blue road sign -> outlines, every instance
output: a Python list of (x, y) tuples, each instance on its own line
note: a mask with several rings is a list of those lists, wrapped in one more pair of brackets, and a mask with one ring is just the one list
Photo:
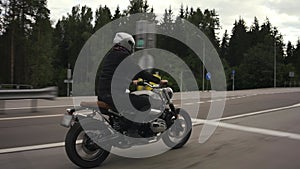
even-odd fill
[(236, 73), (235, 70), (232, 70), (232, 74), (234, 75)]
[(209, 71), (206, 75), (206, 80), (211, 80), (211, 73)]

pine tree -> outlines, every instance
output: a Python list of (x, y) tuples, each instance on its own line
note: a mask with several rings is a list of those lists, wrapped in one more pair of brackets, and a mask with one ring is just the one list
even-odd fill
[(265, 38), (266, 36), (270, 36), (272, 32), (272, 26), (268, 18), (266, 18), (266, 20), (261, 26), (261, 28), (260, 33), (261, 31), (261, 36)]
[(285, 60), (285, 58), (284, 49), (285, 45), (283, 41), (283, 36), (281, 35), (276, 27), (271, 27), (270, 37), (271, 37), (273, 43), (273, 47), (276, 48), (276, 59), (278, 64), (284, 64)]
[[(112, 21), (112, 15), (109, 8), (105, 5), (104, 7), (100, 6), (96, 11), (95, 18), (96, 18), (94, 30), (96, 31), (105, 25)], [(119, 15), (118, 13), (115, 14)], [(117, 10), (119, 10), (118, 7)], [(119, 17), (118, 15), (117, 17)]]
[(250, 28), (249, 34), (251, 43), (251, 46), (254, 46), (258, 44), (258, 43), (262, 43), (264, 39), (261, 35), (259, 22), (257, 18), (258, 17), (254, 17), (254, 21)]
[(163, 17), (161, 21), (161, 27), (163, 30), (164, 31), (172, 31), (173, 29), (174, 24), (173, 15), (173, 11), (170, 5), (169, 9), (165, 9), (165, 11)]
[(141, 11), (145, 13), (149, 12), (149, 8), (148, 1), (146, 0), (145, 1), (142, 8), (143, 8), (143, 11)]
[(180, 9), (180, 13), (179, 17), (181, 18), (185, 18), (185, 13), (184, 8), (182, 3)]
[(228, 54), (229, 42), (230, 39), (228, 34), (227, 31), (226, 29), (222, 39), (220, 53), (220, 57), (223, 58), (228, 58)]
[(254, 24), (251, 26), (250, 31), (247, 31), (245, 24), (243, 21), (236, 22), (233, 30), (233, 34), (230, 41), (229, 50), (229, 62), (234, 66), (238, 67), (237, 79), (239, 88), (254, 88), (269, 87), (273, 86), (274, 82), (274, 57), (276, 53), (276, 64), (277, 72), (276, 79), (277, 86), (284, 86), (284, 82), (286, 79), (286, 73), (288, 69), (292, 69), (290, 65), (284, 65), (284, 54), (283, 49), (284, 45), (282, 35), (280, 35), (276, 27), (272, 27), (272, 26), (268, 19), (262, 25), (259, 30), (258, 26), (258, 22), (255, 18)]
[(118, 5), (115, 11), (115, 15), (114, 13), (113, 20), (119, 19), (122, 15), (121, 14), (121, 12), (119, 6)]
[(250, 31), (253, 32), (258, 32), (260, 29), (259, 22), (257, 18), (258, 17), (254, 17), (254, 21), (252, 26), (250, 27)]
[[(77, 6), (72, 8), (72, 14), (69, 14), (67, 18), (64, 21), (64, 30), (66, 41), (70, 41), (69, 42), (67, 50), (68, 63), (70, 63), (72, 68), (73, 67), (74, 67), (76, 61), (79, 53), (85, 43), (93, 33), (93, 28), (92, 24), (93, 14), (91, 8), (84, 6), (83, 6), (80, 11), (80, 6)], [(67, 67), (67, 65), (64, 66)]]
[[(129, 15), (138, 14), (136, 13), (140, 13), (143, 15), (138, 19), (143, 20), (147, 20), (151, 22), (155, 22), (156, 16), (154, 13), (154, 11), (153, 7), (151, 8), (149, 8), (148, 1), (146, 0), (130, 0), (130, 5), (129, 5), (127, 10), (124, 11), (124, 14), (128, 16)], [(136, 21), (132, 21), (130, 22), (134, 22)]]
[(215, 10), (210, 10), (206, 9), (203, 14), (200, 8), (197, 8), (196, 11), (192, 8), (191, 7), (190, 12), (188, 12), (187, 20), (189, 21), (197, 27), (206, 34), (206, 35), (214, 45), (217, 48), (219, 48), (219, 40), (217, 36), (216, 31), (220, 29), (220, 25), (219, 18)]
[(294, 60), (292, 64), (296, 69), (296, 73), (299, 78), (300, 76), (300, 65), (299, 67), (300, 63), (300, 40), (298, 40), (296, 45), (296, 49), (295, 49), (293, 57), (294, 57)]
[(59, 94), (61, 95), (65, 95), (66, 85), (62, 82), (66, 77), (66, 70), (69, 64), (71, 69), (73, 69), (78, 56), (83, 46), (92, 34), (94, 32), (92, 23), (93, 17), (93, 13), (90, 7), (84, 6), (80, 8), (80, 6), (73, 6), (71, 13), (67, 13), (67, 17), (61, 17), (63, 18), (57, 22), (54, 32), (55, 48), (56, 49), (54, 61), (55, 65), (54, 64), (56, 74), (55, 79), (57, 84), (60, 89)]
[(286, 55), (285, 62), (286, 64), (290, 63), (294, 63), (295, 62), (295, 58), (294, 55), (295, 49), (291, 42), (289, 41), (288, 40), (286, 51)]
[(154, 10), (153, 5), (150, 10), (151, 11), (149, 12), (154, 14)]
[(46, 7), (47, 3), (46, 0), (40, 0), (35, 2), (34, 10), (34, 18), (35, 22), (32, 26), (32, 32), (29, 38), (30, 40), (30, 52), (28, 56), (28, 62), (29, 70), (27, 82), (36, 87), (45, 87), (53, 84), (53, 76), (54, 71), (52, 66), (53, 56), (54, 55), (53, 50), (53, 30), (51, 26), (50, 17), (49, 18), (50, 12)]
[(126, 12), (127, 15), (139, 13), (141, 13), (145, 11), (147, 12), (148, 8), (146, 3), (144, 3), (144, 0), (130, 0), (130, 4)]
[[(0, 35), (4, 34), (3, 33), (3, 29), (4, 25), (3, 17), (0, 17)], [(3, 15), (4, 11), (4, 5), (2, 1), (4, 0), (0, 0), (0, 15)]]
[(232, 31), (232, 35), (230, 39), (228, 53), (228, 58), (226, 58), (231, 67), (240, 65), (244, 57), (244, 53), (248, 50), (250, 46), (249, 41), (250, 41), (247, 33), (247, 28), (245, 22), (241, 17), (238, 21), (235, 21), (234, 26)]
[(33, 21), (34, 12), (33, 7), (34, 9), (34, 4), (38, 2), (38, 0), (11, 0), (9, 1), (2, 1), (2, 5), (5, 10), (3, 22), (3, 39), (6, 43), (2, 50), (5, 55), (3, 57), (4, 64), (10, 65), (7, 67), (6, 65), (7, 70), (6, 74), (9, 74), (9, 79), (5, 78), (5, 82), (16, 83), (24, 83), (26, 79), (27, 75), (28, 48), (29, 50), (28, 43), (29, 45), (28, 37), (30, 34)]
[[(172, 16), (173, 18), (173, 12), (171, 7), (170, 5), (169, 9), (165, 9), (165, 11), (163, 17), (160, 22), (162, 23), (159, 25), (159, 29), (164, 32), (173, 32), (174, 30), (174, 23)], [(174, 42), (172, 38), (161, 35), (158, 35), (157, 40), (157, 46), (162, 49), (168, 50), (169, 51), (173, 51), (174, 47)]]
[[(3, 36), (4, 30), (4, 18), (2, 17), (0, 17), (0, 51), (2, 51), (2, 55), (3, 55), (1, 59), (0, 66), (0, 73), (1, 75), (0, 79), (0, 83), (4, 83), (6, 78), (7, 79), (8, 79), (7, 74), (7, 65), (9, 65), (8, 62), (8, 58), (4, 56), (8, 56), (7, 55), (4, 51), (5, 45), (4, 46), (5, 40)], [(0, 0), (0, 14), (3, 15), (4, 15), (5, 11), (5, 6), (3, 0)]]
[(248, 50), (244, 55), (245, 56), (243, 62), (239, 65), (236, 76), (236, 86), (240, 89), (262, 88), (272, 87), (273, 85), (273, 55), (272, 46), (266, 45), (261, 43)]
[(205, 10), (204, 15), (204, 20), (207, 20), (208, 26), (205, 30), (206, 33), (216, 48), (220, 47), (219, 46), (219, 40), (217, 36), (216, 31), (220, 29), (220, 25), (219, 16), (215, 10), (214, 9), (210, 11), (209, 10)]
[(186, 6), (185, 15), (185, 17), (183, 18), (187, 19), (190, 14), (189, 15), (189, 10), (188, 6)]
[(203, 27), (203, 22), (205, 22), (204, 20), (204, 16), (200, 8), (197, 8), (195, 12), (193, 8), (191, 8), (187, 20), (193, 24), (197, 27), (201, 29), (202, 31), (204, 30)]

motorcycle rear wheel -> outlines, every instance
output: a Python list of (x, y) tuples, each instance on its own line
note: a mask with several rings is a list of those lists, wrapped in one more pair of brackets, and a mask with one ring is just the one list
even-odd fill
[(192, 132), (192, 123), (191, 119), (189, 115), (185, 110), (181, 109), (177, 109), (175, 110), (179, 112), (179, 117), (174, 123), (171, 127), (172, 128), (168, 129), (165, 133), (164, 132), (162, 138), (165, 144), (172, 149), (178, 149), (182, 147), (186, 144), (190, 137)]
[(99, 166), (108, 156), (110, 153), (109, 151), (105, 150), (98, 146), (94, 143), (93, 142), (85, 132), (81, 126), (80, 123), (75, 123), (70, 129), (67, 134), (65, 140), (65, 150), (69, 158), (73, 163), (82, 168), (91, 168)]

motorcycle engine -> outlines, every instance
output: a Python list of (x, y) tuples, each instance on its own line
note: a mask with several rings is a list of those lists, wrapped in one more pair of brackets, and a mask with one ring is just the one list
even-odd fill
[(150, 127), (153, 132), (155, 133), (164, 132), (167, 128), (166, 122), (162, 119), (156, 119), (156, 120), (150, 123)]

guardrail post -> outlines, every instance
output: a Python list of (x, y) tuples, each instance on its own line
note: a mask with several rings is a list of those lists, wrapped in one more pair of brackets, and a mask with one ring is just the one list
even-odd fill
[(3, 110), (4, 112), (5, 108), (5, 100), (0, 100), (0, 110)]
[(38, 103), (37, 99), (32, 99), (31, 104), (31, 106), (32, 112), (36, 112), (37, 110), (37, 101)]

